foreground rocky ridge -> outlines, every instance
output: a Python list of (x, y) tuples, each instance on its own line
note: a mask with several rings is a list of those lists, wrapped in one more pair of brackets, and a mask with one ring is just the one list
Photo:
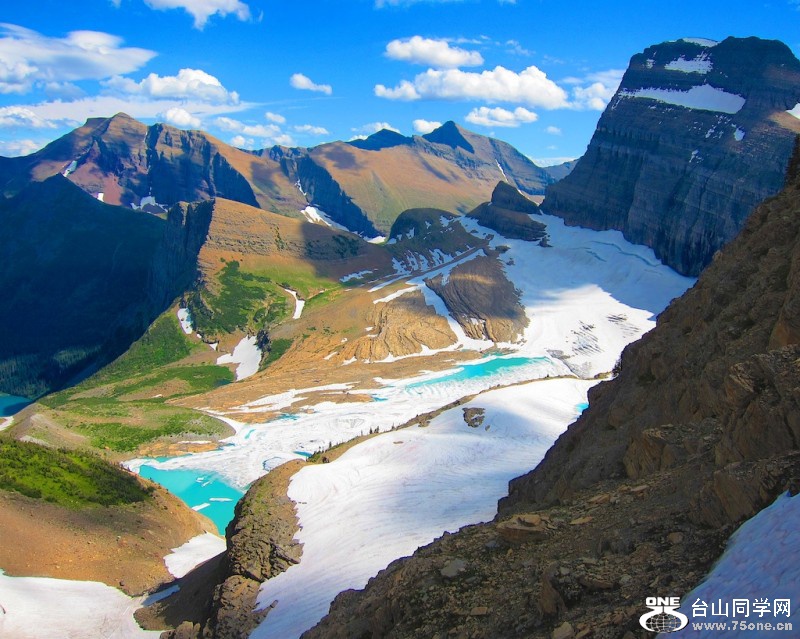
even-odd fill
[(693, 289), (663, 312), (656, 329), (624, 351), (617, 379), (599, 385), (590, 393), (590, 408), (557, 442), (535, 472), (514, 481), (495, 521), (447, 535), (408, 558), (393, 563), (360, 591), (344, 591), (332, 604), (330, 615), (303, 637), (486, 637), (649, 637), (638, 623), (646, 597), (656, 592), (684, 595), (702, 578), (737, 525), (760, 510), (785, 489), (797, 491), (800, 468), (797, 386), (800, 382), (797, 308), (800, 298), (800, 165), (796, 154), (784, 192), (760, 206), (739, 236), (706, 271)]
[(662, 261), (684, 274), (697, 275), (710, 261), (714, 253), (736, 235), (755, 206), (781, 188), (795, 134), (800, 132), (800, 121), (786, 112), (800, 102), (800, 63), (783, 43), (755, 38), (729, 38), (718, 44), (705, 41), (681, 40), (655, 45), (632, 57), (619, 89), (601, 117), (586, 153), (578, 162), (572, 173), (547, 189), (545, 211), (562, 217), (569, 223), (591, 228), (621, 230), (630, 241), (651, 246)]

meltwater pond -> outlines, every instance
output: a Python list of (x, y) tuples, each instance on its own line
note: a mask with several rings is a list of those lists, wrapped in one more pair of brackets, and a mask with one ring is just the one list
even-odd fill
[(24, 397), (0, 393), (0, 417), (6, 417), (14, 415), (33, 402), (29, 399)]
[(233, 519), (235, 505), (244, 493), (225, 482), (220, 476), (215, 473), (192, 470), (174, 469), (166, 470), (143, 464), (139, 469), (139, 474), (144, 477), (161, 485), (188, 505), (193, 509), (202, 513), (214, 522), (220, 534), (224, 536), (226, 526)]
[(498, 381), (506, 381), (501, 379), (523, 368), (534, 368), (553, 363), (548, 357), (518, 357), (492, 357), (476, 362), (460, 365), (455, 371), (408, 384), (404, 388), (411, 389), (443, 384), (454, 384), (492, 377), (499, 377)]

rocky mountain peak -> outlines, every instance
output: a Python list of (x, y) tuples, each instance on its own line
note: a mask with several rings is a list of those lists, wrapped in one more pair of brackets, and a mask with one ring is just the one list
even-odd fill
[(713, 254), (734, 237), (757, 204), (781, 189), (800, 120), (786, 112), (800, 102), (800, 63), (783, 43), (755, 38), (730, 38), (719, 43), (691, 38), (654, 45), (633, 56), (619, 88), (602, 116), (588, 149), (571, 174), (547, 189), (544, 209), (572, 223), (597, 229), (620, 229), (630, 241), (651, 246), (660, 259), (684, 274), (696, 275), (712, 260)]
[(465, 131), (452, 121), (447, 121), (438, 128), (431, 132), (422, 136), (425, 139), (433, 143), (445, 145), (455, 149), (461, 148), (470, 153), (475, 153), (474, 146), (468, 141), (464, 135)]
[(409, 145), (413, 143), (413, 139), (405, 136), (395, 131), (387, 129), (382, 129), (363, 140), (354, 140), (348, 143), (361, 149), (377, 151), (386, 148), (403, 145)]

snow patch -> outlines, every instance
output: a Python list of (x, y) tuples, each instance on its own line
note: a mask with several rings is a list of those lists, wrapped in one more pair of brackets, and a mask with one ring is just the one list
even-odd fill
[(703, 38), (682, 38), (681, 40), (685, 42), (696, 44), (704, 47), (711, 48), (720, 43), (714, 40)]
[(665, 69), (678, 71), (686, 73), (693, 73), (708, 74), (713, 68), (712, 62), (708, 57), (708, 53), (705, 52), (692, 59), (688, 60), (682, 55), (676, 60), (671, 61), (665, 65)]
[[(177, 578), (183, 577), (199, 565), (225, 551), (226, 547), (226, 541), (219, 536), (206, 532), (191, 539), (178, 548), (172, 549), (172, 553), (164, 557), (164, 563), (170, 573)], [(194, 510), (201, 510), (198, 506)]]
[(188, 335), (192, 334), (193, 328), (191, 316), (190, 311), (186, 308), (181, 308), (177, 310), (177, 317), (179, 321), (181, 327), (184, 333)]
[(496, 160), (496, 164), (499, 170), (502, 175), (504, 181), (509, 182), (509, 181), (502, 167), (499, 162), (499, 161)]
[(65, 178), (66, 177), (71, 173), (75, 171), (77, 167), (77, 160), (73, 160), (63, 171), (62, 174)]
[(655, 61), (654, 59), (647, 59), (645, 63), (645, 65), (647, 69), (651, 69), (654, 67)]
[(237, 381), (244, 379), (251, 376), (257, 372), (263, 354), (257, 345), (257, 340), (256, 336), (249, 336), (242, 339), (236, 346), (231, 354), (226, 354), (217, 358), (217, 364), (233, 363), (238, 364), (235, 374)]
[(793, 109), (787, 111), (787, 113), (799, 119), (800, 119), (800, 102), (798, 103), (793, 108)]
[(98, 192), (96, 196), (96, 199), (101, 202), (104, 202), (104, 193), (102, 192)]
[(351, 273), (344, 276), (340, 278), (340, 282), (345, 283), (352, 280), (362, 278), (372, 273), (374, 269), (364, 270), (355, 273)]
[(727, 92), (721, 89), (706, 84), (697, 86), (685, 91), (656, 88), (643, 88), (632, 91), (621, 91), (619, 95), (623, 97), (644, 98), (653, 99), (665, 103), (692, 109), (715, 111), (731, 114), (739, 113), (745, 103), (745, 99), (741, 96)]
[(741, 141), (744, 139), (745, 135), (745, 131), (737, 127), (734, 132), (734, 137), (736, 141)]
[(144, 598), (131, 598), (114, 588), (98, 582), (64, 580), (49, 578), (27, 577), (9, 577), (0, 570), (0, 635), (11, 638), (38, 639), (100, 637), (107, 639), (158, 639), (161, 631), (143, 631), (133, 617), (133, 613), (142, 603)]
[(335, 221), (326, 213), (320, 209), (312, 205), (308, 205), (301, 211), (308, 221), (312, 223), (322, 224), (337, 230), (350, 231), (347, 227)]
[(295, 309), (293, 314), (292, 319), (299, 319), (301, 316), (306, 302), (298, 297), (297, 292), (291, 289), (285, 288), (282, 287), (284, 291), (291, 295), (295, 301)]
[[(419, 289), (417, 286), (413, 286), (406, 288), (402, 289), (385, 297), (379, 299), (373, 300), (373, 304), (383, 303), (387, 303), (405, 294)], [(374, 327), (367, 327), (367, 330), (370, 330)]]
[[(800, 536), (796, 533), (800, 525), (800, 498), (791, 496), (787, 493), (747, 521), (733, 534), (723, 555), (702, 583), (683, 598), (681, 610), (692, 622), (694, 604), (701, 602), (713, 606), (720, 601), (730, 604), (735, 598), (766, 599), (768, 603), (766, 614), (761, 615), (749, 607), (750, 617), (742, 621), (769, 623), (792, 623), (796, 629), (800, 623), (800, 610), (796, 599), (797, 585), (800, 581)], [(696, 632), (691, 636), (703, 639), (730, 639), (742, 636), (740, 631), (730, 629), (726, 631), (713, 630)], [(773, 603), (777, 599), (791, 600), (789, 614), (774, 614)], [(771, 632), (751, 636), (769, 636)]]

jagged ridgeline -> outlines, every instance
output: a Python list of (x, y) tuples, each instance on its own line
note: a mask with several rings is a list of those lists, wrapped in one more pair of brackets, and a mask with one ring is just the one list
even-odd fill
[(721, 42), (687, 39), (655, 45), (632, 57), (619, 89), (604, 112), (585, 155), (578, 162), (572, 173), (547, 189), (545, 211), (563, 217), (567, 223), (598, 229), (620, 229), (630, 241), (651, 246), (662, 261), (684, 274), (696, 275), (711, 261), (713, 254), (736, 235), (756, 205), (781, 189), (795, 134), (800, 132), (800, 120), (787, 112), (800, 102), (800, 63), (784, 43), (753, 38), (728, 38)]
[[(554, 178), (507, 144), (466, 131), (450, 121), (429, 135), (406, 138), (383, 130), (364, 141), (330, 143), (311, 149), (270, 148), (255, 153), (236, 149), (204, 133), (180, 130), (163, 124), (147, 126), (122, 113), (107, 119), (96, 118), (28, 157), (0, 158), (0, 188), (2, 192), (0, 246), (8, 259), (0, 281), (10, 298), (0, 315), (5, 332), (16, 337), (0, 344), (0, 391), (36, 397), (104, 365), (123, 352), (181, 293), (209, 340), (237, 331), (255, 334), (289, 316), (285, 284), (307, 299), (332, 288), (339, 276), (365, 268), (379, 273), (390, 262), (356, 235), (302, 222), (320, 220), (320, 210), (330, 223), (366, 237), (388, 235), (399, 213), (412, 207), (434, 207), (465, 213), (488, 199), (498, 181), (505, 180), (528, 195), (540, 195)], [(348, 268), (335, 266), (350, 260)]]

